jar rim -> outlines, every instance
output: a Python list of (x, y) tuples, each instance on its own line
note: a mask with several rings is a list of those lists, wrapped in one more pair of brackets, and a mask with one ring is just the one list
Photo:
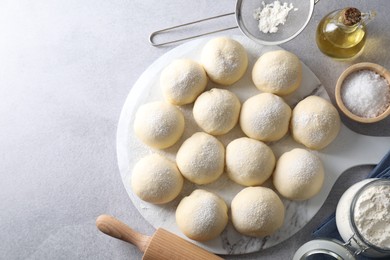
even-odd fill
[(374, 244), (366, 239), (361, 233), (355, 222), (355, 220), (354, 216), (356, 204), (358, 200), (363, 193), (365, 191), (369, 188), (371, 187), (385, 184), (390, 186), (390, 179), (372, 179), (374, 180), (365, 184), (357, 191), (352, 200), (352, 202), (350, 208), (350, 223), (353, 230), (357, 237), (372, 249), (373, 249), (378, 252), (388, 254), (390, 253), (390, 248), (388, 249), (382, 248)]
[(321, 254), (331, 256), (335, 259), (348, 259), (352, 260), (356, 259), (354, 253), (340, 241), (332, 238), (318, 238), (309, 241), (302, 245), (298, 249), (295, 253), (292, 259), (295, 260), (300, 260), (305, 259), (310, 256), (314, 256), (316, 254)]

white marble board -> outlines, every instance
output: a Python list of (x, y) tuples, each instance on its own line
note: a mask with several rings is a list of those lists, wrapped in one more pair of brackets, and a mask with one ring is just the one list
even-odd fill
[[(286, 215), (284, 224), (280, 230), (270, 236), (262, 238), (255, 238), (244, 236), (236, 232), (230, 221), (227, 227), (219, 237), (211, 241), (200, 243), (189, 239), (182, 234), (175, 223), (175, 210), (182, 197), (189, 195), (195, 188), (202, 188), (217, 193), (230, 205), (231, 200), (243, 187), (229, 180), (225, 174), (214, 183), (207, 185), (195, 185), (186, 181), (182, 192), (174, 201), (164, 205), (154, 205), (143, 201), (133, 194), (130, 185), (132, 168), (139, 159), (148, 154), (157, 152), (175, 161), (175, 155), (183, 141), (196, 132), (201, 130), (194, 121), (192, 115), (192, 104), (180, 107), (185, 116), (186, 126), (183, 136), (174, 146), (164, 150), (155, 150), (145, 145), (137, 139), (133, 131), (134, 116), (138, 107), (142, 104), (163, 99), (159, 84), (160, 71), (176, 58), (189, 58), (199, 61), (202, 47), (210, 38), (205, 38), (186, 43), (171, 50), (155, 61), (141, 76), (132, 88), (123, 107), (117, 130), (117, 149), (118, 163), (122, 180), (128, 194), (135, 206), (143, 217), (155, 228), (164, 228), (212, 252), (219, 254), (240, 254), (253, 252), (274, 246), (292, 236), (310, 221), (323, 204), (333, 185), (342, 172), (353, 166), (363, 164), (376, 164), (390, 148), (390, 137), (373, 137), (361, 135), (351, 131), (343, 125), (339, 134), (332, 144), (320, 151), (313, 151), (320, 157), (323, 162), (326, 174), (324, 185), (320, 193), (312, 199), (301, 202), (295, 202), (282, 199), (286, 209)], [(249, 58), (249, 64), (248, 69), (243, 78), (232, 86), (225, 87), (209, 82), (207, 89), (215, 87), (228, 89), (236, 93), (241, 102), (254, 95), (260, 93), (251, 80), (251, 71), (254, 63), (261, 54), (271, 50), (282, 49), (275, 46), (259, 46), (243, 36), (234, 36), (247, 50)], [(292, 108), (300, 100), (309, 95), (318, 95), (328, 99), (329, 97), (318, 79), (310, 69), (303, 64), (303, 81), (299, 90), (284, 98)], [(305, 148), (288, 135), (278, 142), (269, 143), (277, 158), (284, 152), (297, 147)], [(226, 146), (231, 141), (244, 135), (238, 125), (226, 135), (216, 137)], [(272, 183), (269, 181), (264, 185), (272, 187)]]

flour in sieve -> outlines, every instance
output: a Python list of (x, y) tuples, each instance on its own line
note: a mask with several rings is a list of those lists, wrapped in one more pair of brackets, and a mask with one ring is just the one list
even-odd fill
[(285, 24), (288, 15), (291, 10), (297, 11), (298, 9), (294, 7), (292, 3), (289, 4), (285, 2), (282, 5), (279, 0), (269, 4), (265, 4), (263, 0), (262, 7), (256, 8), (254, 14), (254, 18), (260, 22), (258, 26), (260, 31), (264, 33), (277, 33), (279, 24)]

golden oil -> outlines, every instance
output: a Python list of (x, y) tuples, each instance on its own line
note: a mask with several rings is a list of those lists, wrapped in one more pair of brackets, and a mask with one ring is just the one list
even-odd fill
[(359, 53), (363, 48), (366, 42), (366, 25), (364, 21), (361, 17), (360, 11), (354, 8), (353, 9), (358, 11), (352, 19), (350, 13), (346, 14), (351, 8), (347, 9), (338, 10), (331, 13), (324, 17), (320, 22), (317, 28), (316, 35), (316, 40), (318, 48), (325, 54), (331, 57), (339, 59), (347, 59), (352, 57)]

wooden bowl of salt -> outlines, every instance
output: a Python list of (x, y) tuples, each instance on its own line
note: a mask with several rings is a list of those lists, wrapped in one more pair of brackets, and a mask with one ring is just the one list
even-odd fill
[(390, 115), (390, 72), (378, 64), (364, 62), (355, 64), (346, 69), (340, 76), (336, 85), (335, 92), (336, 102), (340, 109), (346, 116), (355, 121), (362, 123), (372, 123), (380, 121)]

